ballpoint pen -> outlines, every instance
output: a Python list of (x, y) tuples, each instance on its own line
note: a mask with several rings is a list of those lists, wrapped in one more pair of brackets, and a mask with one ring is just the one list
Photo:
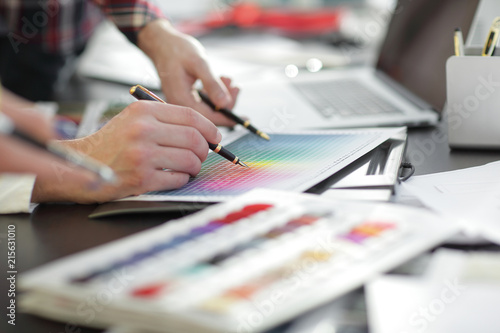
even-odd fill
[(40, 141), (32, 137), (26, 133), (16, 128), (11, 119), (6, 115), (0, 112), (0, 134), (8, 135), (54, 155), (62, 159), (70, 162), (77, 166), (85, 169), (98, 175), (104, 182), (115, 183), (117, 179), (115, 172), (110, 167), (95, 160), (90, 157), (83, 154), (63, 145), (56, 141), (49, 141), (46, 143)]
[(210, 106), (214, 111), (222, 113), (226, 117), (250, 130), (253, 133), (258, 135), (262, 138), (267, 139), (265, 140), (270, 140), (270, 137), (265, 133), (259, 130), (252, 125), (249, 120), (245, 120), (241, 118), (236, 115), (231, 111), (225, 108), (220, 108), (215, 105), (209, 98), (206, 94), (199, 90), (198, 89), (198, 93), (203, 102)]
[[(148, 100), (155, 101), (163, 103), (167, 103), (150, 91), (140, 85), (137, 85), (130, 88), (130, 94), (139, 100)], [(237, 164), (245, 167), (249, 167), (241, 161), (238, 157), (233, 154), (228, 150), (219, 144), (215, 144), (208, 142), (208, 145), (211, 150), (225, 158), (232, 163), (236, 165)]]

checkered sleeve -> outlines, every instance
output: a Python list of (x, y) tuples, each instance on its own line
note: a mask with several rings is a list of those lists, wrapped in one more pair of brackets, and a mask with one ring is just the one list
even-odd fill
[(93, 2), (97, 4), (108, 18), (113, 21), (122, 32), (132, 43), (136, 44), (139, 31), (150, 22), (158, 18), (165, 18), (165, 16), (159, 8), (147, 0), (93, 0)]

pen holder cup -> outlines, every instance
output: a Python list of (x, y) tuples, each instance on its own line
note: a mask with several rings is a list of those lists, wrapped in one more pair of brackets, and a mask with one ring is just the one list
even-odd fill
[(494, 56), (490, 57), (480, 56), (452, 56), (446, 62), (447, 98), (448, 138), (449, 146), (453, 148), (467, 148), (500, 149), (500, 57)]

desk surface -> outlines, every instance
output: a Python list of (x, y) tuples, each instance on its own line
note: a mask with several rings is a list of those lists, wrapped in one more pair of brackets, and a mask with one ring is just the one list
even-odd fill
[[(39, 206), (32, 215), (25, 214), (19, 215), (0, 216), (0, 253), (7, 253), (6, 247), (7, 229), (8, 225), (16, 225), (16, 262), (18, 274), (65, 256), (85, 250), (132, 234), (150, 228), (170, 219), (181, 217), (180, 213), (147, 214), (91, 220), (86, 217), (95, 209), (97, 205), (70, 205), (53, 204)], [(448, 147), (446, 139), (446, 125), (443, 121), (435, 128), (413, 129), (409, 131), (407, 157), (416, 167), (416, 175), (446, 171), (481, 165), (500, 159), (500, 151), (451, 151)], [(16, 327), (7, 324), (3, 318), (0, 322), (0, 332), (37, 332), (41, 333), (70, 332), (100, 332), (96, 330), (80, 327), (75, 327), (68, 323), (53, 322), (17, 312)], [(125, 88), (121, 85), (117, 85), (95, 81), (91, 89), (84, 85), (83, 93), (99, 97), (104, 85), (107, 98), (110, 91), (121, 94)], [(4, 310), (7, 305), (7, 286), (6, 279), (2, 278), (0, 284), (1, 306)], [(349, 332), (367, 332), (364, 319), (360, 319), (360, 324)], [(7, 257), (0, 258), (0, 267), (4, 277), (7, 271)], [(281, 332), (285, 331), (282, 326), (274, 331)], [(76, 96), (67, 95), (68, 99)]]

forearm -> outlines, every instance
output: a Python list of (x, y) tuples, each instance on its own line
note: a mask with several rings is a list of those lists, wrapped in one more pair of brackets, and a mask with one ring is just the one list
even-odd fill
[(94, 191), (97, 188), (92, 188), (88, 181), (83, 181), (77, 178), (76, 179), (68, 175), (70, 169), (63, 168), (59, 169), (60, 175), (57, 179), (49, 179), (38, 177), (35, 182), (31, 198), (31, 202), (35, 203), (54, 202), (73, 202), (83, 204), (89, 204), (99, 202), (101, 200), (96, 199)]
[[(31, 201), (36, 203), (49, 202), (74, 202), (83, 204), (87, 204), (112, 200), (120, 197), (114, 193), (114, 186), (103, 184), (96, 181), (90, 183), (88, 177), (75, 177), (75, 173), (80, 173), (85, 172), (69, 162), (62, 162), (53, 163), (53, 177), (49, 178), (45, 177), (38, 177), (35, 183)], [(110, 161), (96, 157), (95, 150), (91, 148), (95, 146), (95, 141), (82, 139), (77, 139), (73, 140), (66, 140), (58, 141), (59, 143), (83, 154), (90, 155), (101, 162), (110, 165)]]
[(7, 89), (2, 87), (1, 90), (1, 95), (2, 107), (13, 108), (34, 108), (36, 107), (35, 103), (34, 103), (19, 96), (13, 93)]
[[(198, 52), (203, 53), (204, 51), (201, 45), (192, 37), (182, 33), (172, 26), (172, 25), (167, 19), (157, 19), (146, 25), (138, 34), (137, 46), (154, 62), (156, 66), (162, 65), (162, 59), (165, 59), (179, 57), (179, 59), (186, 58), (192, 55), (186, 53), (186, 49), (183, 44), (185, 39), (191, 40), (189, 42), (194, 42), (196, 46), (195, 51)], [(182, 64), (178, 63), (179, 67)]]

